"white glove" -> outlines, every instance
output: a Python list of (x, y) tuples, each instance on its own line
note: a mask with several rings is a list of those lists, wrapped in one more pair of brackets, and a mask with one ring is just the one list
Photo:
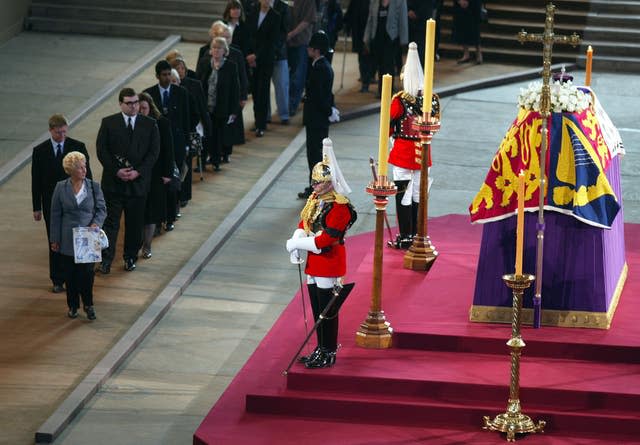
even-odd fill
[(290, 262), (293, 264), (301, 264), (305, 261), (300, 257), (298, 249), (294, 249), (290, 254)]
[(322, 251), (316, 247), (315, 243), (315, 239), (314, 235), (309, 237), (297, 238), (292, 238), (286, 241), (286, 248), (288, 252), (292, 252), (297, 249), (309, 251), (318, 254)]
[(330, 116), (329, 116), (328, 120), (333, 123), (341, 121), (340, 120), (340, 114), (339, 110), (335, 107), (332, 107), (332, 111)]

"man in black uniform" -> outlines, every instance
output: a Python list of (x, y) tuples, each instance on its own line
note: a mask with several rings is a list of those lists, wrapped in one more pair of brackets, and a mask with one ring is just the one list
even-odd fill
[[(35, 221), (40, 221), (44, 217), (48, 240), (50, 229), (50, 212), (52, 195), (57, 182), (68, 178), (62, 166), (62, 160), (65, 155), (73, 151), (81, 152), (86, 157), (87, 176), (90, 180), (92, 176), (89, 164), (89, 156), (84, 143), (66, 136), (68, 129), (68, 122), (62, 114), (54, 114), (49, 119), (49, 128), (50, 138), (33, 148), (31, 173), (32, 177), (32, 193), (33, 215)], [(49, 271), (53, 286), (52, 291), (56, 293), (64, 292), (64, 275), (62, 259), (59, 253), (48, 248), (49, 254)]]
[(334, 103), (334, 98), (332, 90), (334, 75), (331, 65), (325, 56), (329, 48), (329, 38), (323, 31), (317, 31), (311, 38), (307, 48), (308, 57), (312, 60), (306, 83), (303, 111), (303, 124), (306, 130), (306, 138), (307, 156), (309, 171), (309, 184), (304, 191), (297, 194), (300, 199), (307, 199), (313, 191), (311, 187), (311, 173), (313, 168), (317, 163), (322, 161), (322, 140), (328, 137), (329, 121)]

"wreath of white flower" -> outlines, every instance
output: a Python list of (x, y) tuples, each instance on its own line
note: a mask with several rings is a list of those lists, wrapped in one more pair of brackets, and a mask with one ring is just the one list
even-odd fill
[[(591, 95), (586, 93), (579, 89), (569, 80), (564, 82), (555, 81), (550, 85), (551, 103), (551, 112), (580, 112), (589, 107), (591, 102)], [(542, 82), (538, 81), (529, 84), (527, 88), (521, 88), (518, 98), (518, 105), (523, 108), (528, 110), (537, 112), (541, 111), (541, 98)]]

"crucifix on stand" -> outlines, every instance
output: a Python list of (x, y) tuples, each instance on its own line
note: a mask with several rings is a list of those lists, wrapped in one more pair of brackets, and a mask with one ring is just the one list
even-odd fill
[(555, 5), (548, 3), (546, 7), (546, 15), (544, 31), (542, 34), (532, 34), (523, 30), (518, 33), (518, 39), (520, 43), (531, 42), (538, 42), (543, 44), (543, 56), (542, 85), (540, 111), (542, 122), (542, 142), (540, 154), (539, 191), (539, 204), (537, 228), (536, 261), (535, 277), (537, 277), (535, 285), (535, 293), (533, 301), (534, 317), (533, 324), (534, 328), (539, 328), (541, 320), (541, 304), (544, 231), (545, 230), (544, 217), (544, 208), (546, 193), (546, 159), (548, 148), (548, 120), (551, 108), (551, 98), (549, 81), (551, 76), (552, 53), (554, 44), (569, 44), (576, 47), (582, 40), (575, 32), (569, 36), (554, 34), (554, 23)]
[[(543, 82), (541, 96), (542, 140), (540, 157), (539, 188), (539, 204), (537, 228), (536, 275), (525, 274), (516, 264), (516, 273), (502, 276), (505, 282), (513, 291), (512, 331), (511, 337), (507, 343), (511, 350), (511, 365), (509, 395), (506, 411), (494, 417), (484, 416), (482, 429), (507, 433), (507, 442), (515, 441), (517, 434), (543, 432), (546, 422), (542, 420), (535, 422), (528, 416), (522, 413), (519, 395), (520, 391), (520, 361), (522, 349), (526, 346), (521, 334), (522, 297), (525, 291), (535, 279), (536, 285), (534, 304), (534, 326), (539, 328), (540, 324), (543, 243), (544, 237), (544, 203), (546, 192), (546, 159), (548, 139), (548, 119), (550, 115), (551, 99), (549, 82), (553, 43), (566, 43), (576, 47), (580, 42), (580, 37), (576, 34), (569, 36), (555, 35), (553, 30), (555, 6), (548, 2), (546, 9), (545, 31), (541, 34), (529, 34), (523, 30), (518, 35), (518, 40), (522, 43), (529, 41), (543, 43)], [(524, 183), (519, 193), (519, 201), (524, 198)], [(519, 210), (520, 217), (524, 211), (522, 206)]]

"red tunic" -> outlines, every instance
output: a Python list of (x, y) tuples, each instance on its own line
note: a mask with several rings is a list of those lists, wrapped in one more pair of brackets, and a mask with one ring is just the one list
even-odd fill
[[(405, 106), (400, 98), (400, 95), (396, 95), (391, 102), (390, 111), (390, 116), (391, 120), (400, 121), (401, 132), (394, 132), (394, 143), (388, 159), (389, 163), (395, 166), (411, 170), (420, 170), (422, 149), (420, 141), (420, 133), (411, 128), (411, 124), (417, 115), (413, 115), (407, 114)], [(431, 166), (431, 160), (429, 155), (428, 166)]]
[[(322, 232), (316, 236), (314, 240), (317, 248), (326, 250), (319, 254), (308, 252), (307, 261), (305, 272), (307, 275), (320, 277), (340, 277), (346, 275), (346, 252), (344, 244), (340, 244), (340, 237), (330, 235), (330, 232), (337, 231), (344, 234), (351, 219), (351, 212), (347, 204), (340, 204), (335, 201), (324, 219), (326, 227), (322, 227)], [(303, 228), (302, 220), (298, 227)]]

